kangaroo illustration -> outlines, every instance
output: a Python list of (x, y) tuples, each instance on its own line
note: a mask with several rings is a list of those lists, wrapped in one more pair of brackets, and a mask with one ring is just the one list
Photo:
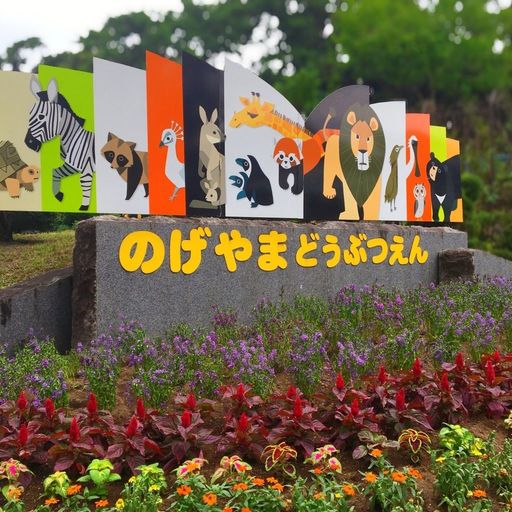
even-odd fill
[[(216, 123), (218, 115), (217, 109), (214, 109), (209, 120), (205, 110), (202, 106), (199, 106), (199, 114), (203, 124), (200, 130), (198, 173), (201, 180), (200, 185), (205, 195), (205, 199), (214, 206), (219, 206), (225, 204), (225, 186), (224, 182), (225, 166), (224, 155), (222, 155), (215, 145), (223, 141), (226, 138)], [(211, 193), (217, 189), (221, 191), (218, 193)]]

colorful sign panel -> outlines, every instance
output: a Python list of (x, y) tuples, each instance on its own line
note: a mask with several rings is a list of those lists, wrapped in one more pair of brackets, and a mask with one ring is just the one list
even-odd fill
[(52, 211), (201, 216), (322, 220), (363, 220), (433, 222), (462, 222), (459, 142), (446, 136), (446, 127), (431, 126), (429, 114), (407, 114), (404, 100), (371, 104), (367, 85), (346, 86), (328, 95), (305, 120), (291, 103), (266, 82), (237, 64), (227, 61), (224, 72), (191, 55), (183, 54), (182, 65), (147, 51), (146, 71), (94, 58), (93, 74), (41, 65), (36, 75), (12, 72), (0, 72), (0, 210)]

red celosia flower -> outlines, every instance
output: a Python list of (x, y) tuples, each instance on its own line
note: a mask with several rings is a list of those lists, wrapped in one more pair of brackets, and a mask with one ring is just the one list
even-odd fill
[(380, 384), (384, 384), (388, 379), (388, 377), (384, 366), (382, 364), (379, 369), (378, 380)]
[(457, 370), (461, 371), (462, 370), (465, 368), (465, 364), (463, 356), (464, 355), (460, 352), (456, 353), (455, 362)]
[(450, 385), (448, 378), (448, 375), (446, 371), (445, 370), (442, 374), (440, 381), (440, 386), (442, 391), (449, 393), (450, 393), (451, 390)]
[(88, 399), (87, 408), (88, 411), (90, 416), (96, 416), (98, 411), (97, 400), (95, 394), (91, 392)]
[(196, 400), (194, 394), (192, 393), (190, 393), (187, 398), (185, 405), (186, 408), (192, 410), (190, 411), (194, 411), (195, 408), (197, 404), (196, 405)]
[(416, 358), (413, 364), (412, 371), (415, 378), (419, 378), (422, 374), (422, 364), (420, 359), (418, 358)]
[(190, 426), (192, 422), (192, 415), (190, 411), (189, 410), (185, 410), (182, 415), (181, 418), (181, 425), (185, 428), (191, 427)]
[(338, 373), (336, 377), (336, 382), (335, 384), (337, 389), (340, 390), (344, 388), (345, 384), (343, 377), (341, 373)]
[(492, 359), (489, 359), (486, 364), (485, 369), (486, 376), (489, 383), (491, 385), (493, 384), (496, 378), (496, 376), (494, 366), (491, 360)]
[(496, 351), (492, 354), (492, 360), (496, 363), (501, 361), (501, 354), (498, 350), (494, 350)]
[(146, 415), (145, 408), (143, 402), (144, 401), (140, 398), (137, 399), (136, 410), (136, 414), (138, 418), (142, 421), (144, 421)]
[(132, 437), (137, 433), (138, 426), (138, 422), (137, 418), (134, 414), (130, 420), (128, 425), (125, 431), (127, 437), (131, 438)]
[(239, 430), (243, 432), (247, 431), (249, 424), (248, 418), (245, 412), (241, 414), (239, 419), (238, 422), (238, 426)]
[(25, 395), (24, 391), (22, 391), (19, 395), (17, 402), (17, 405), (20, 411), (22, 412), (27, 408), (28, 402)]
[(360, 412), (359, 401), (357, 398), (354, 398), (351, 404), (350, 409), (352, 416), (358, 416)]
[(401, 389), (399, 389), (396, 395), (396, 408), (398, 411), (402, 411), (406, 408), (405, 395), (405, 391), (402, 387)]
[(290, 385), (287, 391), (287, 393), (286, 395), (288, 399), (292, 399), (296, 397), (297, 395), (297, 388), (292, 385)]
[(19, 431), (18, 438), (19, 444), (23, 446), (27, 444), (28, 438), (28, 429), (26, 424), (22, 424)]
[(241, 401), (244, 399), (246, 391), (244, 386), (243, 383), (240, 383), (237, 388), (237, 392), (236, 394), (237, 398)]
[(51, 420), (53, 418), (55, 411), (55, 406), (51, 398), (47, 398), (45, 401), (45, 409), (47, 418)]
[(76, 417), (73, 417), (70, 427), (69, 433), (69, 437), (71, 442), (76, 443), (80, 440), (80, 430)]
[(297, 395), (295, 399), (293, 410), (293, 415), (297, 418), (298, 418), (302, 417), (303, 413), (302, 402), (299, 396)]

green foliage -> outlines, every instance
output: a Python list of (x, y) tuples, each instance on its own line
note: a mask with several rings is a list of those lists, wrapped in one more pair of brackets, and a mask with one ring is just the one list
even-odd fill
[(109, 459), (94, 459), (88, 466), (86, 472), (87, 474), (81, 477), (76, 481), (81, 482), (92, 482), (94, 485), (92, 492), (102, 497), (106, 497), (108, 492), (107, 488), (108, 484), (121, 479), (121, 476), (113, 471), (114, 468)]

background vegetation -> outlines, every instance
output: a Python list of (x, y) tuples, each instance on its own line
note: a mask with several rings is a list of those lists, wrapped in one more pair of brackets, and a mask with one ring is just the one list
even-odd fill
[[(511, 152), (512, 62), (512, 11), (509, 0), (355, 0), (232, 0), (210, 5), (183, 0), (183, 11), (151, 16), (141, 12), (110, 18), (101, 31), (93, 31), (79, 40), (81, 51), (44, 57), (45, 64), (92, 70), (92, 57), (96, 56), (139, 67), (145, 67), (145, 49), (177, 59), (180, 51), (189, 51), (221, 67), (223, 57), (238, 58), (278, 89), (307, 115), (323, 97), (337, 88), (354, 83), (368, 83), (374, 91), (372, 101), (407, 99), (409, 111), (430, 112), (432, 122), (449, 126), (449, 135), (462, 141), (465, 223), (460, 227), (468, 232), (471, 247), (484, 249), (512, 259), (512, 216), (509, 211), (512, 200)], [(44, 42), (35, 37), (15, 43), (0, 58), (2, 69), (20, 69), (32, 49), (42, 46)], [(30, 220), (32, 228), (46, 228), (49, 216)], [(24, 214), (12, 214), (16, 229), (21, 229)], [(73, 216), (61, 216), (57, 223), (70, 224), (75, 220)]]

